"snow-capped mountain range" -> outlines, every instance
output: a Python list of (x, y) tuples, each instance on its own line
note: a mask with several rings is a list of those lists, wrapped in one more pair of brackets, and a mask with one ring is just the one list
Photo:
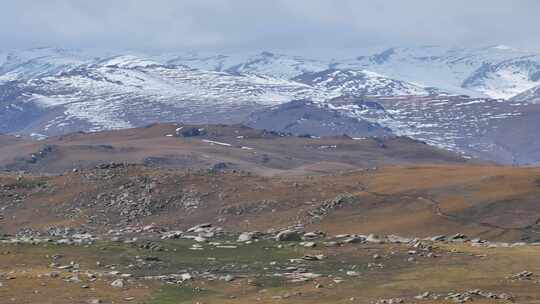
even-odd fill
[[(307, 81), (302, 75), (327, 66), (295, 57), (275, 57), (268, 53), (261, 53), (262, 60), (247, 59), (243, 65), (225, 56), (214, 56), (205, 63), (211, 67), (223, 67), (215, 70), (203, 69), (192, 61), (168, 56), (138, 56), (130, 54), (91, 56), (85, 53), (47, 48), (5, 53), (2, 57), (0, 69), (0, 103), (4, 109), (0, 132), (38, 132), (46, 134), (56, 134), (79, 130), (95, 131), (105, 129), (132, 127), (158, 120), (182, 120), (197, 123), (216, 120), (219, 115), (223, 121), (234, 121), (237, 112), (244, 112), (301, 98), (322, 101), (348, 93), (359, 93), (376, 96), (387, 95), (426, 95), (431, 93), (419, 86), (366, 71), (343, 71), (337, 83), (320, 79)], [(225, 70), (225, 61), (232, 65)], [(298, 75), (294, 80), (284, 77)], [(196, 68), (187, 66), (191, 62)], [(339, 76), (335, 73), (326, 77)]]
[(456, 94), (463, 94), (475, 97), (484, 97), (508, 99), (540, 84), (540, 52), (519, 50), (503, 45), (472, 49), (431, 46), (412, 48), (391, 48), (365, 52), (361, 51), (355, 56), (336, 59), (308, 59), (298, 56), (267, 52), (252, 54), (215, 55), (190, 53), (189, 55), (179, 56), (169, 61), (178, 64), (184, 64), (196, 68), (234, 73), (256, 73), (274, 77), (291, 79), (306, 73), (319, 72), (330, 69), (365, 71), (374, 72), (392, 79), (408, 82), (422, 87), (435, 88)]
[[(473, 148), (471, 139), (478, 140), (478, 134), (493, 132), (503, 125), (519, 125), (507, 123), (535, 113), (536, 103), (540, 102), (540, 54), (501, 46), (476, 49), (433, 47), (393, 48), (367, 53), (360, 51), (348, 57), (338, 58), (319, 56), (315, 59), (288, 52), (219, 53), (199, 52), (182, 52), (163, 54), (145, 54), (129, 52), (81, 51), (50, 48), (0, 51), (0, 133), (56, 135), (76, 131), (93, 131), (141, 126), (158, 121), (182, 121), (192, 123), (236, 123), (245, 121), (253, 113), (268, 111), (294, 100), (310, 100), (316, 106), (365, 123), (351, 128), (344, 126), (335, 130), (359, 130), (360, 126), (368, 126), (373, 129), (383, 128), (385, 133), (408, 136), (456, 151), (503, 161), (520, 162), (514, 152), (501, 148), (494, 136)], [(376, 111), (357, 100), (376, 100)], [(536, 161), (526, 156), (523, 162)], [(327, 117), (318, 111), (317, 117)], [(337, 119), (341, 123), (350, 121)]]

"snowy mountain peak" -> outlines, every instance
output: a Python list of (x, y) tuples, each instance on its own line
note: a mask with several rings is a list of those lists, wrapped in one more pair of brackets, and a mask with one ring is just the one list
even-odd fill
[(237, 74), (259, 74), (271, 76), (279, 78), (291, 79), (303, 73), (321, 70), (328, 68), (328, 63), (296, 56), (272, 53), (267, 51), (249, 57), (244, 61), (226, 68), (224, 70), (230, 73)]
[(513, 97), (511, 100), (517, 102), (523, 102), (527, 103), (540, 104), (540, 85), (537, 86), (532, 88), (518, 95)]
[(540, 56), (534, 57), (523, 57), (511, 59), (496, 63), (484, 63), (463, 82), (462, 87), (472, 89), (493, 98), (509, 99), (538, 85), (540, 80)]
[(138, 57), (133, 55), (120, 55), (109, 58), (105, 59), (97, 64), (106, 67), (111, 67), (126, 68), (130, 69), (135, 68), (144, 68), (154, 66), (160, 66), (161, 64), (159, 62), (145, 58)]
[(300, 82), (322, 89), (348, 95), (359, 96), (422, 96), (432, 94), (429, 90), (420, 86), (410, 83), (393, 79), (374, 72), (363, 70), (351, 70), (330, 69), (319, 72), (311, 73), (306, 73), (293, 79)]
[(337, 62), (333, 67), (340, 69), (368, 70), (380, 73), (394, 79), (420, 84), (425, 87), (436, 87), (455, 94), (463, 94), (477, 97), (508, 98), (540, 84), (538, 77), (540, 60), (540, 54), (501, 46), (474, 49), (458, 48), (449, 48), (438, 46), (428, 46), (430, 47), (406, 48), (393, 48)]
[(9, 51), (0, 56), (0, 81), (15, 80), (23, 78), (28, 79), (34, 77), (57, 73), (75, 66), (92, 62), (94, 60), (86, 56), (75, 51), (71, 51), (63, 49), (53, 48), (35, 48), (33, 49)]
[(512, 47), (507, 45), (501, 44), (500, 45), (496, 45), (490, 48), (492, 48), (493, 49), (507, 51), (513, 51), (517, 50)]

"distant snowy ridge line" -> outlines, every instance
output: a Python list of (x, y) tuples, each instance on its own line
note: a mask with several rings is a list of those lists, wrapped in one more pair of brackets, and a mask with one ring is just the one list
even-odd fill
[(125, 52), (93, 54), (83, 51), (75, 51), (47, 48), (0, 53), (0, 80), (5, 79), (14, 80), (55, 73), (76, 66), (93, 65), (114, 68), (147, 68), (158, 65), (165, 66), (183, 66), (209, 71), (224, 72), (235, 75), (249, 74), (289, 80), (305, 74), (334, 69), (351, 70), (368, 73), (376, 73), (383, 77), (412, 84), (422, 88), (434, 88), (438, 91), (472, 96), (510, 99), (540, 84), (540, 57), (537, 53), (518, 50), (510, 47), (493, 46), (493, 47), (473, 49), (434, 47), (402, 48), (391, 48), (374, 53), (338, 59), (311, 59), (301, 55), (289, 55), (285, 52), (280, 53), (262, 52), (228, 53), (202, 52), (182, 52), (169, 54), (151, 55)]

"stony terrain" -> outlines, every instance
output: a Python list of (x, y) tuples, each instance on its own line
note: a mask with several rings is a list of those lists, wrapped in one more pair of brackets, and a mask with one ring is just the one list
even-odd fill
[[(130, 236), (109, 236), (102, 239), (71, 243), (56, 238), (4, 239), (2, 245), (4, 252), (0, 257), (0, 268), (2, 272), (0, 292), (4, 303), (278, 303), (511, 303), (536, 303), (538, 279), (537, 246), (519, 244), (483, 243), (460, 235), (422, 239), (370, 235), (365, 236), (329, 235), (290, 232), (291, 239), (278, 238), (262, 233), (231, 235), (205, 225), (201, 228), (194, 227), (191, 232), (177, 234), (178, 238), (161, 240), (159, 232), (149, 230)], [(198, 234), (214, 234), (205, 241), (199, 240)]]
[(4, 173), (0, 175), (0, 199), (2, 203), (0, 253), (0, 291), (3, 303), (288, 303), (498, 303), (535, 303), (540, 299), (535, 289), (540, 281), (537, 257), (539, 236), (537, 226), (540, 215), (536, 199), (540, 194), (540, 171), (535, 168), (512, 168), (485, 166), (431, 166), (374, 168), (338, 174), (263, 177), (241, 172), (183, 171), (154, 169), (131, 165), (107, 164), (91, 169), (50, 176)]
[(540, 168), (508, 167), (473, 161), (408, 138), (299, 137), (284, 133), (258, 131), (244, 126), (159, 124), (143, 128), (85, 134), (79, 133), (39, 140), (0, 135), (0, 163), (5, 170), (0, 172), (0, 303), (89, 304), (136, 303), (146, 304), (191, 303), (360, 303), (386, 304), (405, 303), (538, 303), (540, 295), (536, 290), (540, 280), (540, 226)]

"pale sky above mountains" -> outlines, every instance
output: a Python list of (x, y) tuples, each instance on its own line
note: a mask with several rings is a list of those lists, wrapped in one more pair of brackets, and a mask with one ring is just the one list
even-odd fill
[(0, 13), (0, 48), (22, 48), (44, 46), (146, 50), (202, 49), (294, 49), (325, 48), (329, 49), (362, 48), (377, 46), (398, 46), (439, 45), (469, 47), (504, 44), (520, 48), (540, 49), (540, 28), (537, 23), (540, 1), (532, 0), (338, 0), (275, 0), (269, 1), (247, 0), (91, 0), (11, 0), (3, 1)]

